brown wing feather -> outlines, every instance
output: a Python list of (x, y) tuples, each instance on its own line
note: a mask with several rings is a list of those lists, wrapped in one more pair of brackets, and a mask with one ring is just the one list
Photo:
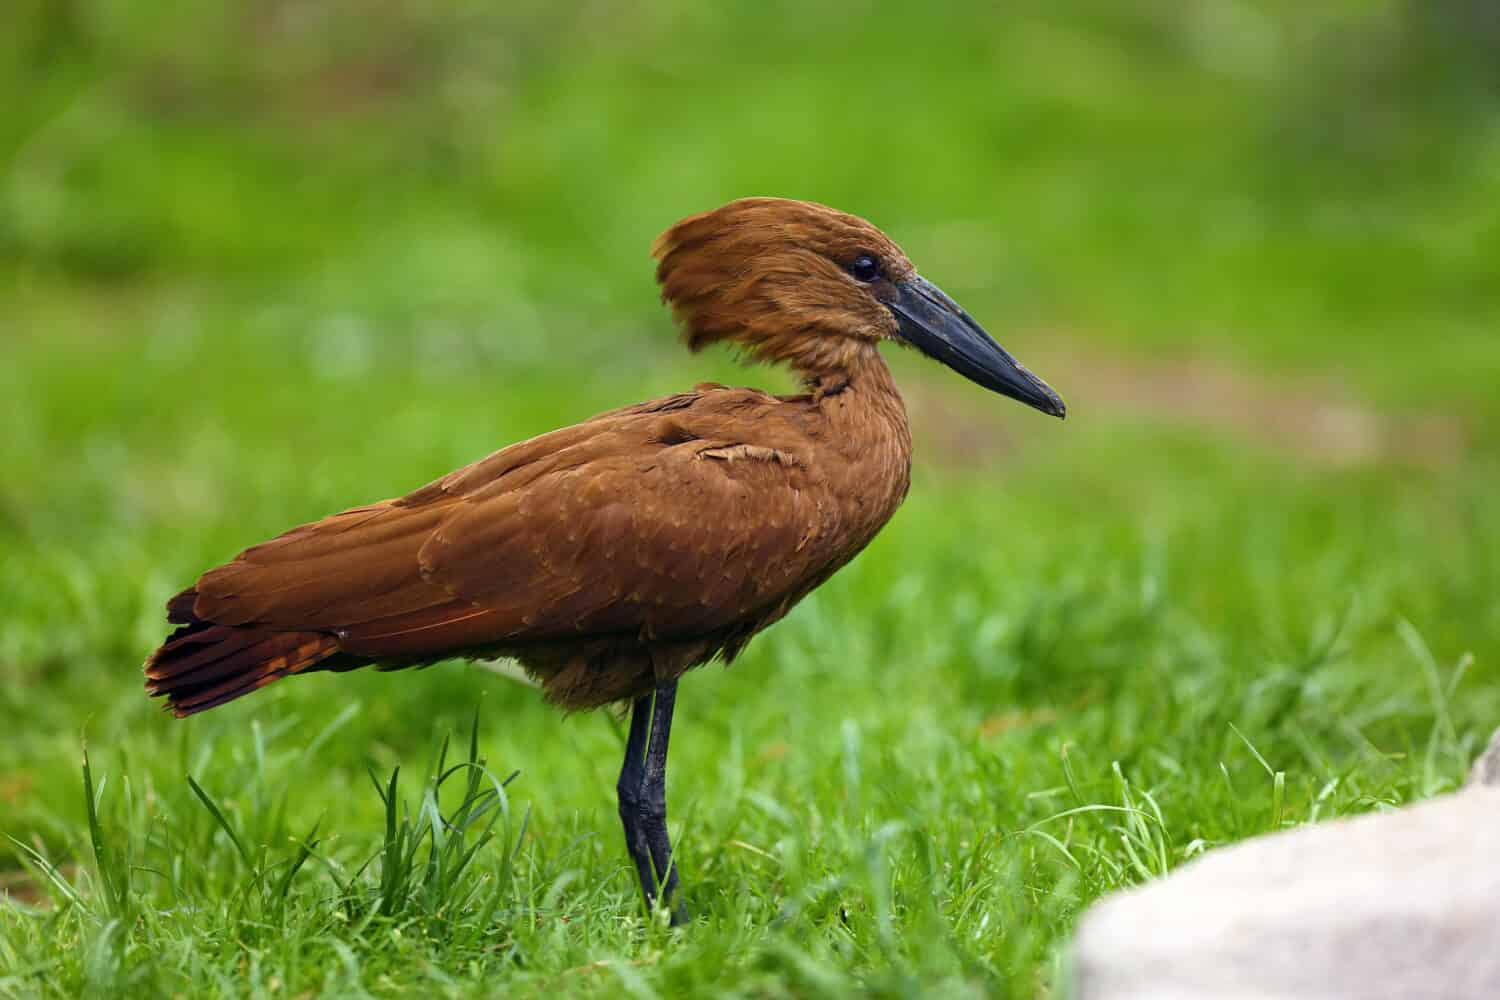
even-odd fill
[(579, 469), (538, 479), (520, 493), (503, 493), (464, 504), (424, 545), (420, 556), (428, 578), (458, 596), (494, 611), (533, 638), (626, 632), (666, 638), (710, 633), (779, 598), (823, 555), (817, 545), (796, 550), (801, 537), (827, 533), (831, 504), (819, 511), (816, 484), (809, 476), (800, 484), (782, 468), (765, 465), (742, 470), (720, 460), (700, 456), (697, 442), (661, 448), (649, 459), (604, 456)]
[(756, 391), (709, 388), (642, 404), (512, 446), (398, 499), (348, 510), (248, 549), (232, 562), (210, 571), (169, 606), (173, 619), (185, 625), (151, 660), (151, 690), (169, 694), (177, 711), (198, 711), (304, 669), (344, 669), (361, 661), (422, 662), (469, 650), (569, 637), (610, 636), (676, 638), (706, 635), (801, 592), (839, 553), (837, 505), (803, 456), (809, 444), (798, 423), (798, 405)]
[[(452, 485), (468, 491), (421, 548), (419, 556), (423, 578), (453, 596), (453, 625), (466, 644), (481, 645), (609, 635), (673, 639), (710, 634), (780, 600), (834, 557), (839, 516), (822, 480), (794, 455), (808, 444), (778, 410), (787, 405), (755, 391), (717, 391), (687, 413), (639, 419), (661, 411), (627, 411), (596, 439), (528, 469), (523, 483), (510, 482), (508, 473), (486, 482), (467, 476)], [(440, 633), (443, 617), (432, 608), (341, 629), (344, 649), (368, 656), (411, 656)], [(763, 410), (758, 432), (782, 445), (744, 450), (728, 436), (731, 423), (744, 436), (746, 405)]]

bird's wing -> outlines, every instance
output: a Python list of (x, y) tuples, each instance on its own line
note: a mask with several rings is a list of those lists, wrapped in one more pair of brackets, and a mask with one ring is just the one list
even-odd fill
[(414, 659), (510, 641), (621, 634), (670, 637), (703, 635), (793, 595), (837, 558), (840, 517), (787, 403), (754, 391), (714, 389), (635, 406), (506, 449), (402, 498), (344, 512), (249, 549), (233, 562), (203, 575), (193, 613), (215, 623), (335, 632), (344, 651), (376, 658)]

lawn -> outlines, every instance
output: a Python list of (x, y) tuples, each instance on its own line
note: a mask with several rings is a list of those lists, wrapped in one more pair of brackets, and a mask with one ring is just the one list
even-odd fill
[[(350, 5), (272, 5), (265, 23), (230, 3), (169, 23), (161, 5), (31, 5), (3, 69), (33, 99), (4, 111), (0, 214), (0, 719), (0, 995), (1060, 995), (1068, 935), (1087, 904), (1236, 839), (1450, 791), (1500, 718), (1500, 451), (1498, 126), (1470, 101), (1476, 82), (1387, 67), (1380, 102), (1361, 90), (1363, 62), (1328, 60), (1329, 32), (1357, 31), (1369, 56), (1402, 23), (1393, 4), (1322, 23), (1289, 4), (1202, 3), (1192, 17), (1081, 0), (997, 14), (954, 2), (918, 18), (883, 10), (762, 10), (659, 2), (616, 33), (605, 13), (543, 8), (438, 16), (415, 4), (374, 25)], [(918, 439), (913, 494), (875, 544), (726, 669), (710, 665), (683, 682), (669, 770), (671, 827), (693, 922), (675, 929), (644, 914), (620, 835), (613, 790), (625, 729), (609, 712), (561, 717), (529, 689), (468, 664), (299, 678), (181, 723), (143, 695), (140, 662), (165, 633), (162, 602), (199, 572), (269, 534), (336, 509), (403, 492), (511, 441), (707, 378), (786, 389), (785, 375), (680, 351), (650, 283), (649, 241), (678, 216), (751, 192), (814, 197), (870, 216), (1070, 403), (1062, 424), (985, 393), (913, 355), (891, 353)], [(366, 34), (349, 52), (331, 42), (353, 24)]]

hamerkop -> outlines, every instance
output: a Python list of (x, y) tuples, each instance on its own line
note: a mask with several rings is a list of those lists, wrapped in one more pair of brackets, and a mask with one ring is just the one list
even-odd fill
[(1060, 418), (1066, 410), (1057, 394), (1007, 353), (947, 295), (920, 276), (895, 243), (863, 219), (807, 202), (752, 197), (679, 221), (655, 242), (656, 277), (692, 351), (725, 340), (755, 360), (791, 365), (807, 390), (788, 397), (714, 384), (622, 409), (505, 448), (402, 497), (347, 510), (250, 548), (168, 601), (168, 621), (179, 626), (146, 663), (147, 688), (181, 717), (223, 704), (291, 674), (359, 668), (403, 669), (454, 657), (514, 657), (543, 688), (549, 700), (570, 710), (630, 702), (630, 731), (617, 789), (625, 836), (648, 907), (672, 897), (678, 883), (666, 826), (665, 767), (678, 677), (715, 657), (731, 663), (748, 642), (860, 552), (894, 513), (908, 491), (911, 442), (904, 405), (878, 347), (885, 340), (912, 346), (981, 385)]

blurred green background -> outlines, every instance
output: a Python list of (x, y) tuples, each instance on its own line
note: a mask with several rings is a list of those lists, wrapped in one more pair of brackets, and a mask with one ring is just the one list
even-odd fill
[[(460, 2), (11, 0), (0, 20), (0, 573), (0, 832), (87, 871), (76, 757), (86, 737), (101, 769), (162, 798), (112, 821), (172, 857), (151, 831), (198, 806), (182, 792), (181, 772), (291, 816), (301, 828), (327, 813), (354, 855), (381, 824), (363, 764), (416, 763), (486, 692), (481, 741), (535, 811), (530, 831), (538, 913), (574, 909), (570, 931), (541, 919), (506, 931), (530, 964), (464, 953), (469, 986), (513, 975), (542, 989), (589, 961), (623, 962), (641, 989), (895, 990), (922, 984), (1023, 995), (1057, 987), (1066, 932), (1087, 901), (1227, 839), (1449, 789), (1500, 714), (1500, 528), (1494, 513), (1500, 466), (1500, 9), (1484, 0), (824, 3)], [(270, 533), (345, 506), (399, 493), (514, 440), (707, 378), (787, 388), (785, 375), (684, 354), (656, 297), (647, 249), (666, 225), (734, 197), (767, 194), (818, 200), (868, 217), (1070, 402), (1066, 424), (1043, 420), (911, 355), (892, 354), (918, 437), (914, 494), (881, 541), (728, 672), (707, 669), (685, 685), (672, 782), (692, 905), (719, 928), (654, 952), (628, 931), (633, 899), (610, 800), (619, 733), (597, 715), (560, 721), (531, 694), (454, 664), (416, 675), (302, 678), (187, 724), (170, 723), (140, 693), (139, 662), (163, 633), (161, 602), (200, 571)], [(0, 910), (17, 988), (148, 987), (237, 989), (235, 948), (196, 967), (146, 931), (42, 933), (50, 910), (35, 871), (0, 851)], [(1095, 850), (1059, 853), (1025, 833), (1079, 800), (1121, 802), (1120, 772), (1164, 804), (1160, 866), (1127, 864), (1108, 814), (1066, 820)], [(277, 965), (285, 985), (348, 990), (433, 981), (372, 945), (338, 975)], [(891, 817), (925, 835), (947, 888), (882, 833)], [(297, 755), (344, 703), (362, 706), (310, 759)], [(548, 890), (568, 871), (609, 889), (604, 901)], [(822, 878), (849, 895), (834, 909), (798, 898)], [(88, 965), (67, 942), (93, 943), (111, 962)]]

